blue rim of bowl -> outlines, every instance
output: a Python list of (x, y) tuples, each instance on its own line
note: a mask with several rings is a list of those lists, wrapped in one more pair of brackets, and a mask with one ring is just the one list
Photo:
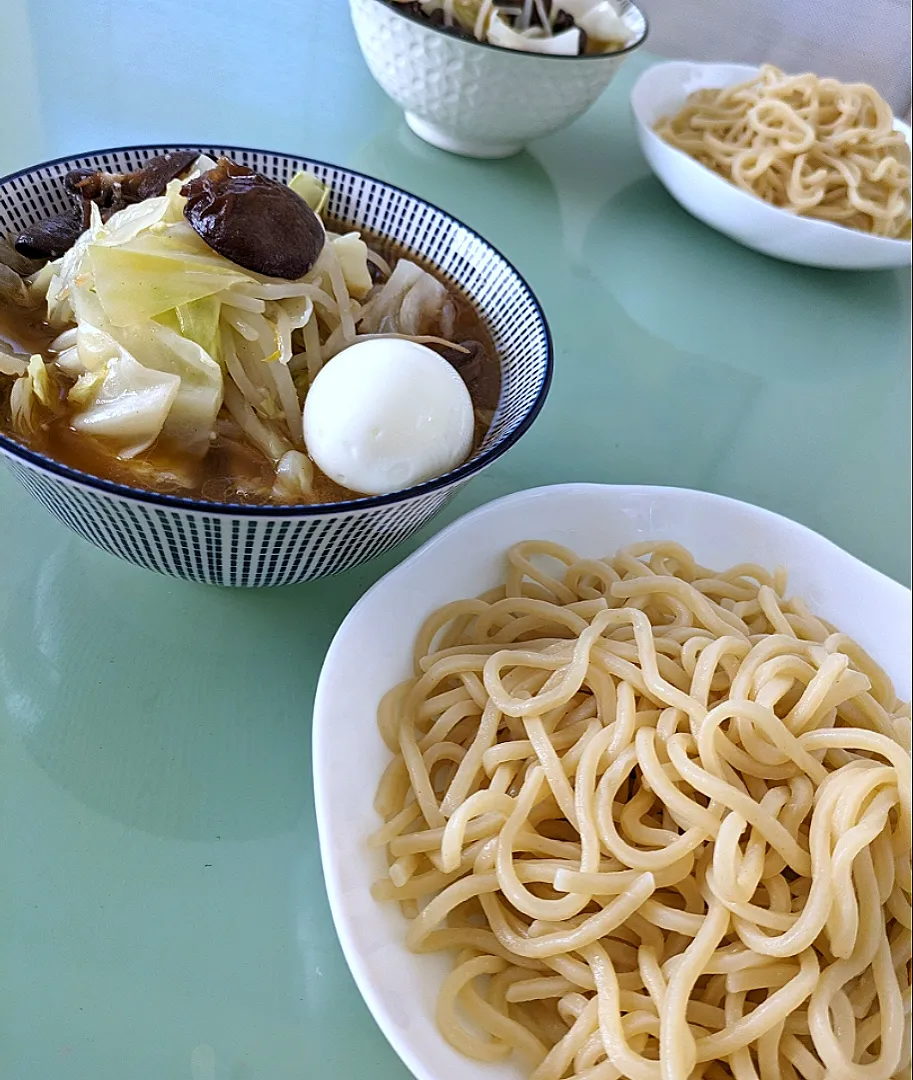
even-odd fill
[[(216, 502), (148, 491), (98, 477), (78, 470), (29, 448), (0, 432), (0, 449), (45, 471), (96, 490), (138, 502), (187, 511), (203, 512), (211, 515), (259, 517), (316, 517), (386, 507), (453, 486), (474, 476), (510, 449), (531, 426), (544, 405), (552, 380), (554, 368), (554, 349), (550, 328), (541, 303), (525, 278), (502, 252), (472, 228), (442, 208), (391, 183), (350, 168), (294, 153), (226, 145), (219, 148), (234, 153), (252, 153), (296, 159), (328, 169), (336, 169), (398, 193), (441, 215), (492, 250), (514, 274), (531, 299), (545, 339), (546, 355), (545, 370), (531, 407), (519, 423), (499, 444), (484, 451), (452, 471), (401, 491), (338, 502), (314, 504), (251, 504)], [(0, 191), (8, 183), (42, 169), (69, 162), (75, 159), (138, 151), (166, 152), (178, 149), (196, 149), (207, 144), (203, 141), (198, 144), (138, 144), (63, 155), (0, 177)]]
[(626, 8), (634, 8), (643, 21), (643, 31), (638, 38), (621, 49), (611, 52), (580, 55), (560, 55), (532, 52), (514, 49), (454, 33), (447, 28), (443, 28), (404, 10), (397, 10), (402, 6), (395, 0), (373, 0), (392, 10), (400, 17), (452, 40), (460, 41), (469, 46), (476, 46), (499, 53), (523, 57), (530, 57), (552, 61), (584, 61), (597, 62), (622, 56), (643, 45), (649, 34), (650, 26), (648, 18), (642, 8), (631, 0), (624, 0)]

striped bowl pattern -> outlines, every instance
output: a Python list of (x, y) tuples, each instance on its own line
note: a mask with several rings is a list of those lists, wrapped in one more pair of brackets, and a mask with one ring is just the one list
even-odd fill
[[(447, 474), (398, 493), (318, 506), (254, 506), (218, 503), (141, 491), (85, 474), (35, 452), (0, 432), (0, 453), (23, 486), (55, 516), (91, 543), (138, 566), (198, 582), (245, 587), (274, 586), (304, 581), (343, 571), (385, 552), (414, 533), (452, 498), (462, 485), (505, 452), (529, 428), (545, 400), (552, 373), (552, 347), (546, 319), (532, 291), (512, 265), (486, 241), (444, 211), (389, 184), (346, 169), (285, 154), (243, 148), (199, 146), (210, 156), (226, 155), (282, 182), (302, 168), (309, 169), (331, 186), (330, 214), (351, 227), (372, 231), (427, 262), (441, 279), (460, 289), (482, 315), (501, 358), (502, 384), (500, 403), (483, 444), (470, 460)], [(63, 208), (62, 178), (70, 169), (85, 167), (130, 172), (153, 155), (183, 147), (169, 145), (113, 149), (46, 163), (0, 180), (0, 234), (12, 233)]]

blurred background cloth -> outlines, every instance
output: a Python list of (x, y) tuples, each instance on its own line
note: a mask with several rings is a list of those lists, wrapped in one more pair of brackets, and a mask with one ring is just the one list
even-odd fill
[(909, 116), (911, 104), (911, 0), (637, 0), (651, 22), (647, 48), (664, 56), (714, 62), (772, 63), (790, 73), (812, 72), (850, 82), (861, 81), (873, 84), (900, 117)]

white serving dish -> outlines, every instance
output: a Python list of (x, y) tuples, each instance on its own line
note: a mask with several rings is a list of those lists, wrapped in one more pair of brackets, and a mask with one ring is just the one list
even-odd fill
[[(652, 128), (662, 116), (676, 113), (690, 94), (698, 89), (727, 86), (752, 78), (760, 69), (740, 64), (702, 64), (684, 61), (673, 61), (652, 66), (640, 76), (633, 87), (630, 98), (640, 145), (652, 170), (676, 201), (701, 221), (750, 248), (785, 261), (824, 268), (857, 270), (897, 268), (911, 265), (911, 242), (881, 238), (821, 220), (798, 216), (768, 204), (743, 191), (660, 138)], [(910, 127), (896, 117), (893, 126), (911, 140)]]
[(421, 138), (439, 148), (463, 155), (485, 158), (507, 157), (521, 151), (528, 141), (555, 132), (581, 115), (605, 89), (626, 57), (646, 39), (646, 19), (631, 0), (619, 0), (620, 14), (633, 35), (625, 48), (615, 53), (580, 57), (552, 56), (523, 52), (459, 38), (379, 0), (350, 0), (352, 19), (358, 42), (372, 75), (388, 95), (404, 109), (408, 125)]
[(611, 554), (619, 547), (646, 538), (668, 538), (684, 543), (702, 563), (719, 569), (744, 561), (789, 567), (791, 591), (854, 638), (885, 667), (903, 698), (910, 695), (911, 635), (911, 592), (805, 527), (763, 509), (713, 494), (674, 488), (569, 484), (524, 491), (492, 502), (456, 521), (376, 584), (351, 611), (332, 641), (320, 676), (313, 715), (313, 768), (317, 819), (325, 879), (335, 924), (349, 967), (375, 1019), (416, 1080), (528, 1080), (519, 1064), (486, 1065), (465, 1059), (445, 1042), (434, 1024), (434, 1003), (450, 962), (445, 955), (415, 956), (404, 945), (406, 923), (396, 904), (375, 904), (368, 888), (386, 869), (383, 853), (369, 849), (364, 838), (380, 824), (371, 806), (380, 775), (390, 756), (376, 729), (376, 707), (385, 690), (410, 675), (413, 639), (425, 617), (447, 601), (476, 595), (503, 580), (505, 548), (523, 538), (556, 540), (590, 557)]

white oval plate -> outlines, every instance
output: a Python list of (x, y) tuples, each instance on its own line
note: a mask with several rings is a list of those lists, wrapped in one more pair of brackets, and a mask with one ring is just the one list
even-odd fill
[(354, 606), (330, 645), (319, 680), (313, 715), (313, 774), (321, 854), (333, 919), (351, 972), (378, 1025), (417, 1080), (527, 1080), (519, 1064), (486, 1065), (466, 1059), (443, 1041), (433, 1020), (437, 991), (450, 965), (446, 955), (415, 956), (403, 945), (406, 923), (396, 904), (375, 904), (369, 885), (387, 871), (383, 853), (369, 849), (364, 838), (380, 824), (371, 806), (378, 781), (390, 756), (376, 729), (377, 702), (390, 687), (410, 675), (413, 639), (426, 615), (450, 600), (477, 595), (503, 580), (505, 548), (524, 538), (556, 540), (589, 557), (611, 554), (624, 545), (647, 538), (673, 539), (686, 545), (704, 565), (721, 568), (745, 561), (789, 567), (790, 589), (859, 642), (885, 667), (903, 697), (910, 694), (911, 592), (813, 532), (776, 514), (721, 496), (674, 488), (571, 484), (535, 489), (496, 500), (456, 521), (381, 580)]
[[(797, 216), (748, 194), (660, 138), (652, 128), (660, 118), (678, 111), (692, 91), (711, 87), (723, 87), (751, 79), (760, 69), (740, 64), (701, 64), (684, 61), (675, 61), (653, 65), (638, 78), (631, 92), (631, 104), (640, 146), (653, 172), (679, 204), (700, 220), (746, 246), (773, 257), (800, 264), (835, 269), (887, 269), (911, 265), (911, 242), (885, 239), (820, 220)], [(910, 127), (895, 117), (894, 126), (911, 142)]]

